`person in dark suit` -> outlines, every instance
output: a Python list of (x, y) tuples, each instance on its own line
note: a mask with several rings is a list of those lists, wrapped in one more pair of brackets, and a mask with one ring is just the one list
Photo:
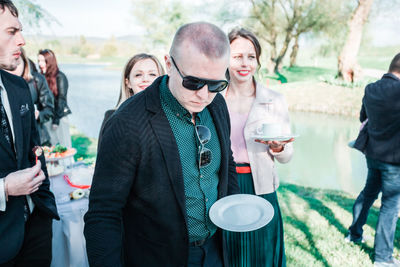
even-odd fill
[(207, 23), (199, 22), (183, 25), (176, 33), (169, 54), (165, 59), (168, 75), (159, 77), (145, 90), (126, 100), (107, 122), (103, 130), (89, 202), (89, 209), (85, 217), (85, 235), (89, 262), (91, 266), (187, 266), (226, 266), (221, 232), (209, 219), (210, 206), (223, 196), (239, 193), (235, 165), (230, 147), (230, 125), (227, 107), (222, 95), (217, 94), (228, 86), (225, 76), (229, 63), (229, 42), (225, 34), (217, 26)]
[(389, 70), (379, 81), (370, 84), (366, 86), (360, 114), (360, 122), (368, 120), (356, 140), (354, 147), (364, 153), (366, 157), (368, 169), (368, 173), (366, 185), (357, 198), (353, 207), (353, 221), (349, 229), (349, 234), (346, 239), (353, 242), (363, 242), (363, 226), (366, 222), (369, 210), (373, 203), (377, 198), (380, 192), (382, 192), (382, 202), (378, 222), (376, 227), (375, 242), (374, 248), (375, 252), (375, 261), (374, 266), (400, 266), (400, 261), (393, 257), (393, 244), (397, 220), (400, 209), (400, 53), (395, 56), (390, 65)]
[(25, 43), (24, 39), (21, 34), (21, 25), (18, 19), (18, 11), (10, 0), (0, 0), (0, 147), (0, 266), (50, 266), (51, 254), (52, 219), (58, 217), (54, 196), (49, 190), (49, 182), (45, 165), (44, 156), (40, 156), (40, 161), (35, 162), (35, 157), (32, 150), (34, 146), (39, 145), (40, 140), (37, 132), (32, 101), (27, 83), (20, 77), (11, 74), (3, 70), (14, 70), (20, 61), (20, 49)]

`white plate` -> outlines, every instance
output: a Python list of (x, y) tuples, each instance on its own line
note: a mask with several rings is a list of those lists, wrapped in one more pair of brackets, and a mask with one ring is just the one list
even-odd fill
[(274, 216), (274, 210), (272, 205), (265, 199), (254, 195), (246, 194), (237, 194), (222, 198), (213, 204), (210, 209), (209, 215), (212, 222), (217, 226), (228, 231), (239, 232), (244, 232), (256, 230), (268, 224)]
[(286, 141), (292, 138), (296, 138), (300, 136), (297, 134), (289, 134), (291, 135), (276, 136), (272, 136), (254, 135), (251, 137), (254, 139), (256, 139), (264, 141)]

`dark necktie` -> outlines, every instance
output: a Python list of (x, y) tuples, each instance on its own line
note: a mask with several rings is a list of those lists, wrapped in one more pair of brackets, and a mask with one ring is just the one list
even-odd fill
[[(9, 143), (12, 150), (15, 153), (13, 141), (10, 124), (7, 117), (3, 103), (1, 92), (2, 88), (0, 86), (0, 131), (3, 135), (8, 143)], [(24, 218), (26, 222), (30, 214), (28, 202), (26, 197), (24, 197)]]
[(0, 88), (0, 124), (1, 131), (6, 140), (10, 145), (13, 151), (14, 151), (13, 144), (13, 138), (12, 138), (10, 125), (8, 120), (7, 115), (5, 111), (1, 94), (1, 86)]

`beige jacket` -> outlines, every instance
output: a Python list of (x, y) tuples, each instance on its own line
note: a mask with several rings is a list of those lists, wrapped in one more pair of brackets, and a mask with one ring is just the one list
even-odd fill
[[(274, 122), (281, 123), (283, 134), (291, 134), (287, 103), (282, 94), (266, 88), (260, 84), (256, 82), (256, 97), (253, 103), (244, 129), (244, 133), (248, 155), (252, 172), (255, 191), (256, 195), (267, 194), (276, 191), (279, 186), (279, 179), (276, 172), (274, 161), (275, 159), (281, 163), (287, 163), (291, 159), (293, 152), (293, 147), (291, 143), (285, 145), (283, 152), (276, 153), (272, 152), (265, 144), (258, 143), (254, 141), (254, 137), (258, 128), (264, 123), (269, 123)], [(226, 91), (222, 92), (225, 97)]]

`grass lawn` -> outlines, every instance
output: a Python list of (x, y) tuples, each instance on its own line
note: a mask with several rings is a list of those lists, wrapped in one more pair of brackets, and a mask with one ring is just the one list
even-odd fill
[(272, 84), (279, 84), (279, 78), (281, 82), (287, 82), (289, 83), (301, 81), (320, 81), (322, 77), (333, 77), (336, 75), (337, 71), (333, 69), (323, 68), (319, 67), (305, 66), (296, 66), (291, 68), (287, 67), (283, 67), (280, 77), (274, 74), (267, 74), (265, 69), (261, 69), (260, 72), (259, 77), (264, 77), (260, 79), (269, 79)]
[[(344, 238), (347, 233), (347, 229), (351, 223), (352, 219), (352, 206), (354, 202), (354, 196), (340, 191), (315, 189), (289, 184), (282, 184), (278, 190), (278, 195), (284, 223), (287, 266), (306, 267), (321, 266), (356, 267), (372, 266), (375, 228), (378, 217), (378, 207), (373, 207), (370, 212), (367, 223), (364, 227), (364, 234), (367, 238), (366, 243), (362, 244), (345, 243)], [(400, 252), (400, 227), (398, 224), (394, 243), (395, 249), (394, 256), (399, 258)]]

